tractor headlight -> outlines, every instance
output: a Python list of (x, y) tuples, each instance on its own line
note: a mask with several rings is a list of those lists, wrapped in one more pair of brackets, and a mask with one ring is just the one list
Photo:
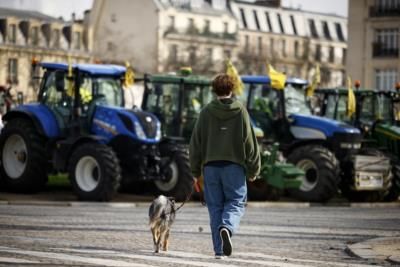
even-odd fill
[(141, 139), (146, 139), (146, 135), (141, 125), (136, 121), (135, 120), (134, 124), (136, 135)]
[(345, 149), (360, 149), (361, 147), (361, 143), (340, 143), (340, 148)]

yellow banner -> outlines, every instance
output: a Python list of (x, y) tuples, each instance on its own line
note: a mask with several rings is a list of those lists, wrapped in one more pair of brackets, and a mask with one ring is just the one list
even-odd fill
[(276, 89), (283, 90), (285, 87), (286, 79), (286, 75), (277, 71), (269, 64), (268, 65), (268, 75), (271, 81), (271, 86)]
[(226, 74), (230, 76), (234, 79), (234, 84), (233, 93), (236, 95), (240, 95), (243, 93), (244, 87), (244, 86), (239, 75), (237, 70), (229, 59), (228, 59), (226, 63)]

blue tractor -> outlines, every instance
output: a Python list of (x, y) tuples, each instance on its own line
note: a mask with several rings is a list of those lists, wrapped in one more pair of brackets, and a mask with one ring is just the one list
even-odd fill
[(289, 194), (299, 199), (307, 201), (326, 201), (332, 198), (338, 191), (339, 187), (355, 191), (364, 190), (382, 190), (387, 181), (391, 179), (390, 159), (374, 155), (360, 155), (362, 136), (359, 130), (345, 123), (312, 115), (311, 110), (305, 97), (304, 91), (307, 81), (299, 79), (288, 79), (284, 90), (273, 89), (270, 85), (271, 81), (268, 76), (242, 76), (242, 80), (245, 85), (245, 92), (240, 98), (245, 103), (250, 115), (255, 122), (264, 132), (267, 138), (280, 143), (280, 150), (287, 159), (305, 172), (302, 183), (299, 189), (289, 189)]
[(136, 109), (122, 109), (124, 103), (122, 84), (126, 68), (121, 66), (111, 65), (48, 63), (40, 63), (44, 73), (38, 97), (38, 103), (20, 105), (6, 114), (3, 118), (5, 126), (0, 135), (1, 161), (1, 178), (9, 190), (21, 192), (33, 192), (41, 190), (46, 183), (48, 174), (56, 172), (68, 172), (73, 188), (79, 199), (91, 201), (109, 201), (121, 184), (134, 186), (133, 181), (148, 181), (163, 184), (175, 179), (174, 185), (161, 193), (183, 200), (191, 189), (192, 181), (189, 168), (187, 153), (176, 149), (172, 141), (161, 139), (161, 124), (154, 114)]

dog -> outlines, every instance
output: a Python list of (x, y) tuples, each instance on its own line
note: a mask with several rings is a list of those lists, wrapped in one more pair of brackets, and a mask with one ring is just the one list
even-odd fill
[(151, 231), (153, 239), (154, 247), (154, 252), (157, 253), (159, 252), (160, 248), (164, 251), (168, 251), (169, 241), (170, 229), (175, 219), (175, 212), (176, 214), (175, 205), (175, 199), (161, 195), (154, 199), (149, 209), (149, 224)]

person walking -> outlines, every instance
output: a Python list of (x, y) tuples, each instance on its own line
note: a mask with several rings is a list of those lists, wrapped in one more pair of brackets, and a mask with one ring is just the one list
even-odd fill
[(249, 116), (243, 105), (233, 97), (234, 79), (226, 74), (219, 74), (212, 80), (212, 88), (217, 98), (204, 107), (200, 114), (191, 137), (189, 151), (191, 170), (194, 177), (198, 180), (203, 174), (204, 180), (204, 195), (209, 214), (214, 252), (217, 259), (221, 259), (232, 254), (232, 246), (231, 237), (238, 229), (240, 220), (244, 213), (247, 196), (246, 177), (251, 181), (255, 180), (260, 171), (260, 153), (255, 134), (251, 125)]

